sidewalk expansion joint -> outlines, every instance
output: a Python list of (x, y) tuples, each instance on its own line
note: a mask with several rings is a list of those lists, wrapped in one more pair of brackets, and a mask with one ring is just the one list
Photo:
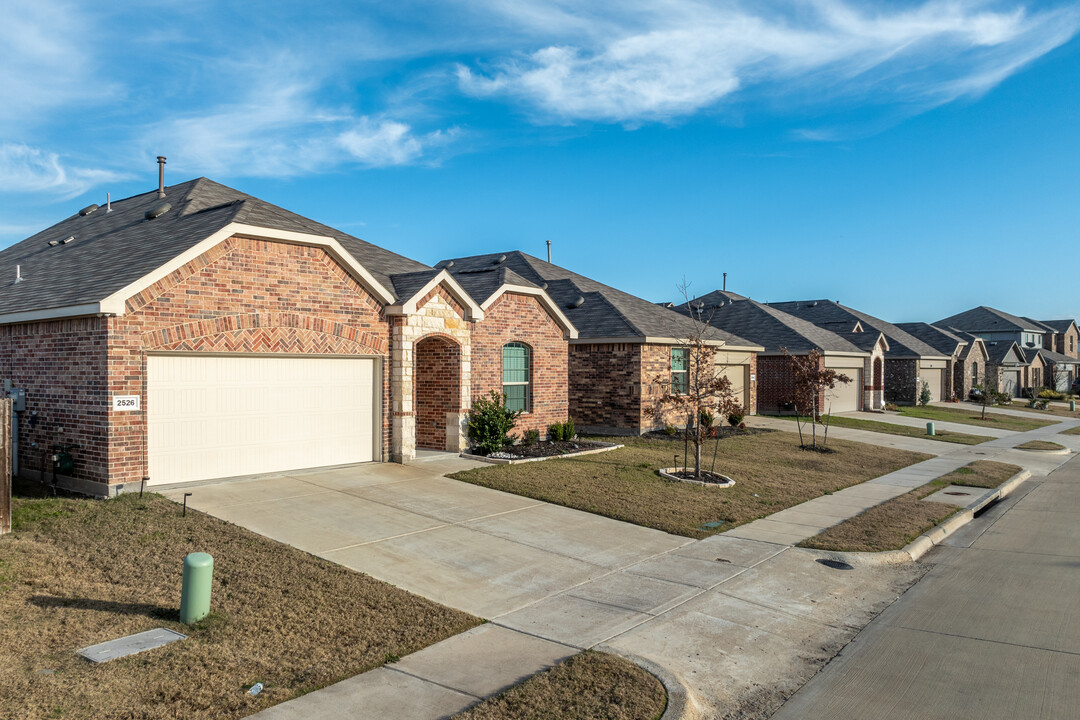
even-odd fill
[(419, 675), (405, 671), (390, 664), (382, 666), (387, 669), (432, 685), (478, 700), (484, 699), (483, 697)]

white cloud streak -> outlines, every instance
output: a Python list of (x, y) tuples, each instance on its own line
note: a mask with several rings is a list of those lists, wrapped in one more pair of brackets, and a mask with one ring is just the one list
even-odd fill
[[(1071, 39), (1080, 25), (1080, 9), (1073, 7), (1033, 12), (1018, 7), (995, 11), (979, 0), (931, 0), (908, 10), (876, 10), (842, 0), (706, 4), (692, 0), (671, 0), (649, 4), (629, 4), (612, 10), (596, 35), (582, 38), (582, 30), (565, 24), (577, 40), (558, 39), (534, 51), (497, 61), (486, 71), (459, 65), (458, 80), (464, 92), (480, 97), (502, 96), (521, 101), (540, 112), (542, 121), (567, 122), (586, 120), (634, 124), (645, 121), (665, 121), (693, 114), (757, 90), (810, 102), (849, 96), (871, 103), (904, 102), (931, 105), (986, 91), (1032, 60)], [(524, 20), (535, 16), (536, 8), (529, 3), (520, 12), (500, 4), (505, 13), (519, 12)]]
[(106, 170), (67, 166), (58, 154), (16, 143), (1, 143), (0, 148), (0, 192), (21, 193), (53, 193), (59, 200), (78, 196), (95, 185), (122, 178), (120, 174)]

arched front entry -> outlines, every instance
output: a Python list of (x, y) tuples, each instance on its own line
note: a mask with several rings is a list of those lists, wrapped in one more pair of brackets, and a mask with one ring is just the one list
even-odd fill
[[(414, 384), (416, 435), (416, 444), (418, 448), (456, 451), (458, 440), (457, 418), (461, 410), (461, 350), (457, 343), (443, 336), (427, 336), (416, 343), (414, 355)], [(453, 433), (448, 433), (448, 427), (452, 425)]]

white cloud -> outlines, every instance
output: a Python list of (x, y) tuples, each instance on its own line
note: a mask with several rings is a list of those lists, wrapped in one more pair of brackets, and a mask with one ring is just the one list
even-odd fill
[[(1080, 25), (1080, 11), (1076, 7), (1030, 12), (1020, 8), (993, 10), (979, 0), (930, 0), (915, 8), (887, 10), (840, 0), (709, 5), (691, 0), (669, 0), (646, 5), (630, 4), (612, 10), (596, 35), (583, 38), (580, 29), (566, 27), (578, 37), (570, 43), (559, 38), (531, 52), (497, 61), (487, 72), (460, 65), (457, 78), (464, 91), (475, 96), (506, 96), (523, 101), (554, 121), (571, 122), (581, 119), (629, 123), (662, 121), (692, 114), (754, 89), (806, 103), (851, 95), (863, 102), (941, 104), (962, 95), (982, 93), (1027, 63), (1072, 38)], [(522, 19), (533, 17), (536, 8), (527, 3)]]
[(62, 199), (74, 197), (103, 182), (120, 179), (121, 175), (108, 170), (66, 166), (58, 154), (16, 143), (0, 143), (0, 191), (16, 193), (33, 193), (50, 192)]

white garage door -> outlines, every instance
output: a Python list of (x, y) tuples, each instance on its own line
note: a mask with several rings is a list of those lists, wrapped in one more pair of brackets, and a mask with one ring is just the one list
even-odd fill
[(826, 391), (824, 412), (838, 413), (861, 410), (862, 371), (858, 369), (849, 369), (837, 368), (838, 372), (847, 376), (852, 380), (845, 384), (838, 383), (835, 388)]
[(749, 370), (749, 366), (745, 365), (725, 365), (718, 364), (716, 367), (718, 376), (725, 377), (730, 381), (732, 396), (745, 408), (749, 408), (748, 382)]
[(1012, 397), (1019, 397), (1021, 388), (1020, 379), (1020, 370), (1006, 370), (1002, 372), (1001, 380), (1000, 391)]
[(150, 484), (165, 484), (368, 461), (375, 457), (377, 423), (378, 373), (374, 359), (289, 356), (239, 356), (175, 355), (148, 357), (148, 447)]
[(943, 374), (943, 370), (939, 369), (934, 369), (922, 368), (920, 371), (920, 382), (917, 400), (921, 402), (922, 383), (928, 383), (931, 393), (931, 401), (936, 402), (942, 400)]

